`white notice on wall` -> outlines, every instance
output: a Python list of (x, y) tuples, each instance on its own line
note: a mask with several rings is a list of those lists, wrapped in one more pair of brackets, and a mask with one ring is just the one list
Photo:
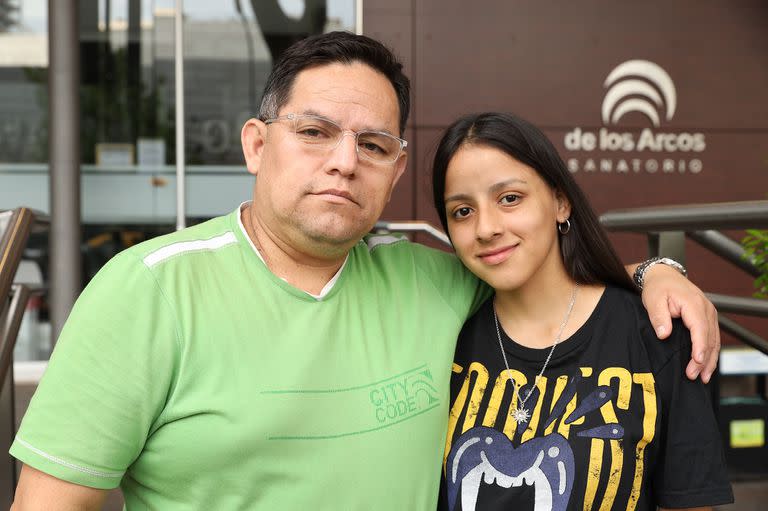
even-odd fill
[(768, 356), (754, 349), (723, 349), (720, 355), (719, 362), (719, 367), (721, 374), (726, 375), (753, 374), (768, 374)]
[(139, 170), (150, 171), (155, 171), (165, 165), (166, 151), (165, 140), (157, 138), (139, 138), (137, 141), (138, 162)]
[(102, 169), (108, 169), (118, 167), (134, 166), (134, 147), (132, 144), (116, 143), (96, 143), (96, 165), (102, 167)]

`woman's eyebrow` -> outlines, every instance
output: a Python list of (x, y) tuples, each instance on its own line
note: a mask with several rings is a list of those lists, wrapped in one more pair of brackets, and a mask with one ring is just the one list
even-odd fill
[(518, 184), (528, 184), (524, 179), (514, 178), (499, 182), (493, 185), (488, 190), (493, 193), (497, 192), (505, 188)]
[[(489, 193), (497, 193), (505, 188), (512, 186), (516, 184), (527, 184), (527, 181), (517, 178), (513, 178), (511, 179), (502, 181), (495, 184), (489, 187)], [(471, 195), (463, 193), (459, 193), (444, 198), (444, 202), (457, 201), (464, 201), (471, 200)]]
[(471, 199), (471, 195), (465, 194), (459, 193), (461, 194), (455, 194), (444, 198), (444, 202), (459, 201), (466, 201)]

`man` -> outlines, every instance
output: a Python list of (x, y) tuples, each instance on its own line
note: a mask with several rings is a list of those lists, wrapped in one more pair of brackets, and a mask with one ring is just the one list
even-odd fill
[[(24, 462), (15, 509), (97, 509), (107, 489), (121, 485), (128, 509), (433, 509), (436, 500), (447, 413), (449, 375), (456, 337), (465, 319), (489, 292), (450, 255), (391, 237), (362, 238), (374, 226), (407, 163), (403, 133), (409, 109), (409, 84), (394, 56), (379, 43), (365, 37), (335, 32), (301, 41), (287, 51), (267, 82), (259, 119), (248, 120), (241, 133), (247, 169), (257, 177), (252, 200), (231, 214), (129, 249), (110, 261), (79, 298), (10, 452)], [(713, 312), (698, 290), (669, 268), (656, 268), (646, 276), (646, 298), (654, 304), (655, 324), (669, 331), (669, 311), (688, 316), (699, 352), (709, 349), (702, 331), (713, 326), (703, 318)], [(715, 354), (707, 364), (692, 363), (688, 375), (713, 369)]]

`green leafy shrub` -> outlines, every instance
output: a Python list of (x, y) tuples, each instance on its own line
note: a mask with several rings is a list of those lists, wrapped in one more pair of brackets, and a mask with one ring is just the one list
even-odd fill
[(754, 284), (756, 289), (754, 296), (768, 299), (768, 230), (747, 230), (747, 236), (742, 240), (742, 244), (745, 249), (745, 257), (751, 260), (757, 267), (760, 271), (761, 275), (757, 277)]

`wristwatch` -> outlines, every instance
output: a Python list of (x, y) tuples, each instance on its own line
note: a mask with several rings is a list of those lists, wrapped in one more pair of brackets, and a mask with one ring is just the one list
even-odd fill
[(687, 277), (687, 271), (683, 265), (671, 258), (658, 256), (660, 257), (654, 257), (644, 261), (638, 265), (633, 275), (633, 281), (641, 291), (643, 289), (645, 277), (648, 270), (653, 266), (657, 264), (664, 264), (675, 269), (685, 277)]

